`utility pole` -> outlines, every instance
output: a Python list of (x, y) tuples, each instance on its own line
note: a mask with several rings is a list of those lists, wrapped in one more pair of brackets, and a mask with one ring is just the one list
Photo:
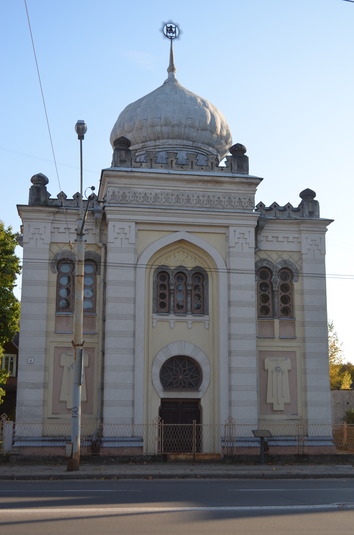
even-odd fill
[(80, 184), (79, 217), (77, 223), (76, 246), (75, 283), (74, 335), (74, 338), (72, 343), (74, 355), (73, 362), (73, 378), (72, 401), (71, 430), (71, 442), (69, 445), (70, 455), (67, 465), (67, 471), (74, 471), (79, 470), (80, 464), (80, 445), (81, 423), (81, 396), (83, 377), (83, 305), (84, 283), (85, 246), (84, 237), (84, 226), (89, 200), (84, 214), (83, 205), (83, 176), (82, 143), (87, 127), (83, 120), (78, 120), (75, 126), (75, 130), (78, 136), (80, 143)]

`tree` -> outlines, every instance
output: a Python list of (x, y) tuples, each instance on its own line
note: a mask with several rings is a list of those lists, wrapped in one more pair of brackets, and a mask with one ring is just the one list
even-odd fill
[(344, 371), (342, 378), (340, 389), (343, 390), (349, 390), (351, 389), (352, 381), (352, 377), (349, 371)]
[(350, 390), (354, 382), (354, 366), (351, 362), (344, 363), (343, 356), (342, 345), (339, 340), (337, 333), (335, 332), (333, 322), (329, 322), (328, 329), (329, 366), (330, 382), (331, 390)]
[[(5, 371), (0, 369), (0, 385), (3, 385), (6, 383), (8, 376), (8, 375)], [(6, 393), (4, 389), (0, 386), (0, 406), (3, 402), (3, 397), (4, 397)], [(0, 362), (1, 360), (1, 355), (0, 357)]]
[[(11, 340), (19, 328), (20, 305), (13, 293), (17, 276), (20, 272), (20, 263), (19, 259), (15, 254), (15, 249), (17, 245), (17, 234), (13, 233), (11, 227), (5, 228), (4, 223), (0, 221), (0, 360), (3, 353), (2, 345)], [(7, 375), (0, 367), (0, 384), (6, 383)], [(5, 391), (0, 387), (0, 404)]]
[(342, 365), (343, 367), (343, 354), (341, 344), (339, 340), (338, 336), (334, 328), (333, 322), (329, 322), (328, 329), (328, 338), (329, 360), (329, 364), (330, 386), (332, 390), (340, 389), (342, 384), (343, 376)]
[(342, 370), (343, 372), (347, 372), (350, 374), (351, 378), (351, 381), (353, 385), (354, 383), (354, 364), (350, 362), (348, 362), (342, 366)]
[(15, 249), (17, 245), (17, 234), (13, 233), (11, 227), (6, 229), (3, 222), (0, 221), (0, 347), (6, 342), (10, 341), (18, 330), (19, 326), (19, 321), (20, 305), (13, 293), (17, 276), (20, 272), (20, 260), (15, 254)]

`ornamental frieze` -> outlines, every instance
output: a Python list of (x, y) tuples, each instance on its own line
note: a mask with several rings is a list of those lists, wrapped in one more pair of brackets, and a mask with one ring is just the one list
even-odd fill
[(109, 204), (137, 205), (154, 206), (167, 206), (191, 208), (206, 208), (223, 209), (250, 210), (254, 209), (254, 195), (243, 195), (227, 193), (197, 192), (191, 192), (151, 190), (122, 189), (114, 188), (109, 188), (107, 192), (106, 201)]

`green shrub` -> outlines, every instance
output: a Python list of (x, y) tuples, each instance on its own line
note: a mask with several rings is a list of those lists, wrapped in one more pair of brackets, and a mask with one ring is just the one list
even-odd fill
[(354, 409), (352, 408), (350, 409), (348, 409), (344, 414), (343, 421), (348, 424), (354, 424)]

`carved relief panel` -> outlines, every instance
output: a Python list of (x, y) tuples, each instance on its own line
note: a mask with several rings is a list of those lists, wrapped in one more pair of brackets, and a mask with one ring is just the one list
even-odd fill
[(229, 244), (232, 249), (234, 247), (237, 252), (249, 252), (254, 250), (255, 245), (254, 232), (254, 228), (242, 227), (230, 227), (229, 234)]
[(113, 221), (109, 223), (108, 232), (108, 242), (113, 245), (117, 247), (121, 247), (130, 246), (135, 244), (135, 226), (133, 223), (119, 222)]
[(297, 372), (296, 351), (259, 351), (259, 377), (260, 415), (275, 415), (298, 416), (297, 376)]
[(50, 235), (51, 229), (49, 223), (35, 222), (29, 222), (24, 224), (23, 233), (24, 240), (24, 244), (27, 244), (31, 247), (40, 248), (47, 247), (50, 242)]
[[(72, 406), (73, 357), (73, 351), (72, 347), (54, 347), (52, 386), (52, 414), (63, 414), (70, 413)], [(95, 348), (84, 348), (84, 356), (83, 375), (84, 379), (82, 389), (82, 414), (92, 415), (94, 411), (94, 388)]]

